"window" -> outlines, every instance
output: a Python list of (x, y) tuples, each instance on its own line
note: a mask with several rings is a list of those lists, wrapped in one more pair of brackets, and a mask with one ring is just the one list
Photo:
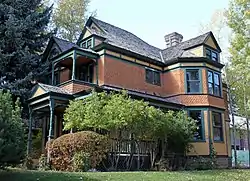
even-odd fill
[(87, 41), (87, 45), (86, 48), (88, 49), (92, 47), (92, 40), (91, 39)]
[(86, 48), (86, 41), (84, 41), (81, 45), (82, 48)]
[(146, 82), (150, 83), (151, 84), (157, 85), (161, 85), (160, 74), (160, 72), (150, 69), (147, 69), (146, 67)]
[(186, 70), (186, 79), (187, 89), (187, 93), (197, 93), (201, 92), (201, 88), (200, 73), (199, 69), (194, 69), (196, 70)]
[(206, 48), (206, 57), (214, 61), (218, 62), (219, 58), (218, 60), (218, 53), (216, 51), (212, 51), (211, 49)]
[(58, 71), (54, 73), (54, 84), (52, 85), (58, 85), (60, 82), (60, 75), (59, 71)]
[(202, 121), (202, 114), (201, 110), (189, 110), (188, 113), (189, 117), (190, 117), (195, 120), (196, 120), (197, 127), (197, 131), (196, 131), (194, 136), (194, 140), (202, 140), (206, 139), (204, 137), (204, 133)]
[(213, 129), (213, 133), (214, 141), (223, 141), (223, 131), (222, 118), (221, 113), (216, 112), (212, 112)]
[(217, 73), (210, 71), (208, 71), (208, 90), (209, 94), (212, 94), (217, 96), (221, 96), (221, 86), (220, 75)]

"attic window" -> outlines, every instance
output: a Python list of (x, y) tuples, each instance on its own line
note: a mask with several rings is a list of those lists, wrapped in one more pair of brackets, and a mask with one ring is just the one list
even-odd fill
[(218, 57), (218, 53), (217, 52), (212, 50), (208, 48), (206, 48), (206, 57), (214, 61), (218, 62), (219, 58)]

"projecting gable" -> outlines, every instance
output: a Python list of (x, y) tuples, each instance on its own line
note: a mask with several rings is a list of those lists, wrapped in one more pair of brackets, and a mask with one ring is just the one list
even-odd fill
[(218, 50), (218, 52), (221, 52), (221, 49), (218, 44), (215, 38), (212, 33), (212, 31), (209, 36), (208, 36), (204, 42), (204, 44), (216, 50)]
[(37, 86), (32, 93), (31, 98), (33, 98), (41, 95), (46, 93), (46, 91), (42, 88), (39, 86)]

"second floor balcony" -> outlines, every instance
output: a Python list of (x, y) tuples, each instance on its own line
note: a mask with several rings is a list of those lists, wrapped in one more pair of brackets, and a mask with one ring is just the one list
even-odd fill
[[(75, 47), (53, 58), (52, 63), (51, 79), (50, 84), (54, 85), (55, 86), (63, 87), (69, 89), (73, 93), (81, 91), (81, 88), (84, 89), (84, 86), (90, 86), (90, 87), (95, 84), (98, 84), (97, 73), (97, 62), (99, 55), (96, 53), (88, 49), (76, 48)], [(78, 86), (76, 85), (80, 85), (80, 87)], [(77, 89), (76, 91), (76, 87), (78, 87)]]

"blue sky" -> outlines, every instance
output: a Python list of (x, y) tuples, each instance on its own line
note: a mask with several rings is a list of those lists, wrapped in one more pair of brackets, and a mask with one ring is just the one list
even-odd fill
[(152, 1), (146, 0), (92, 0), (90, 7), (90, 11), (97, 10), (97, 18), (119, 27), (131, 32), (151, 44), (160, 48), (165, 48), (164, 39), (164, 35), (175, 31), (183, 35), (185, 41), (186, 40), (199, 35), (200, 24), (209, 22), (214, 10), (226, 8), (228, 7), (228, 0), (212, 0), (208, 1), (202, 0), (154, 0)]

